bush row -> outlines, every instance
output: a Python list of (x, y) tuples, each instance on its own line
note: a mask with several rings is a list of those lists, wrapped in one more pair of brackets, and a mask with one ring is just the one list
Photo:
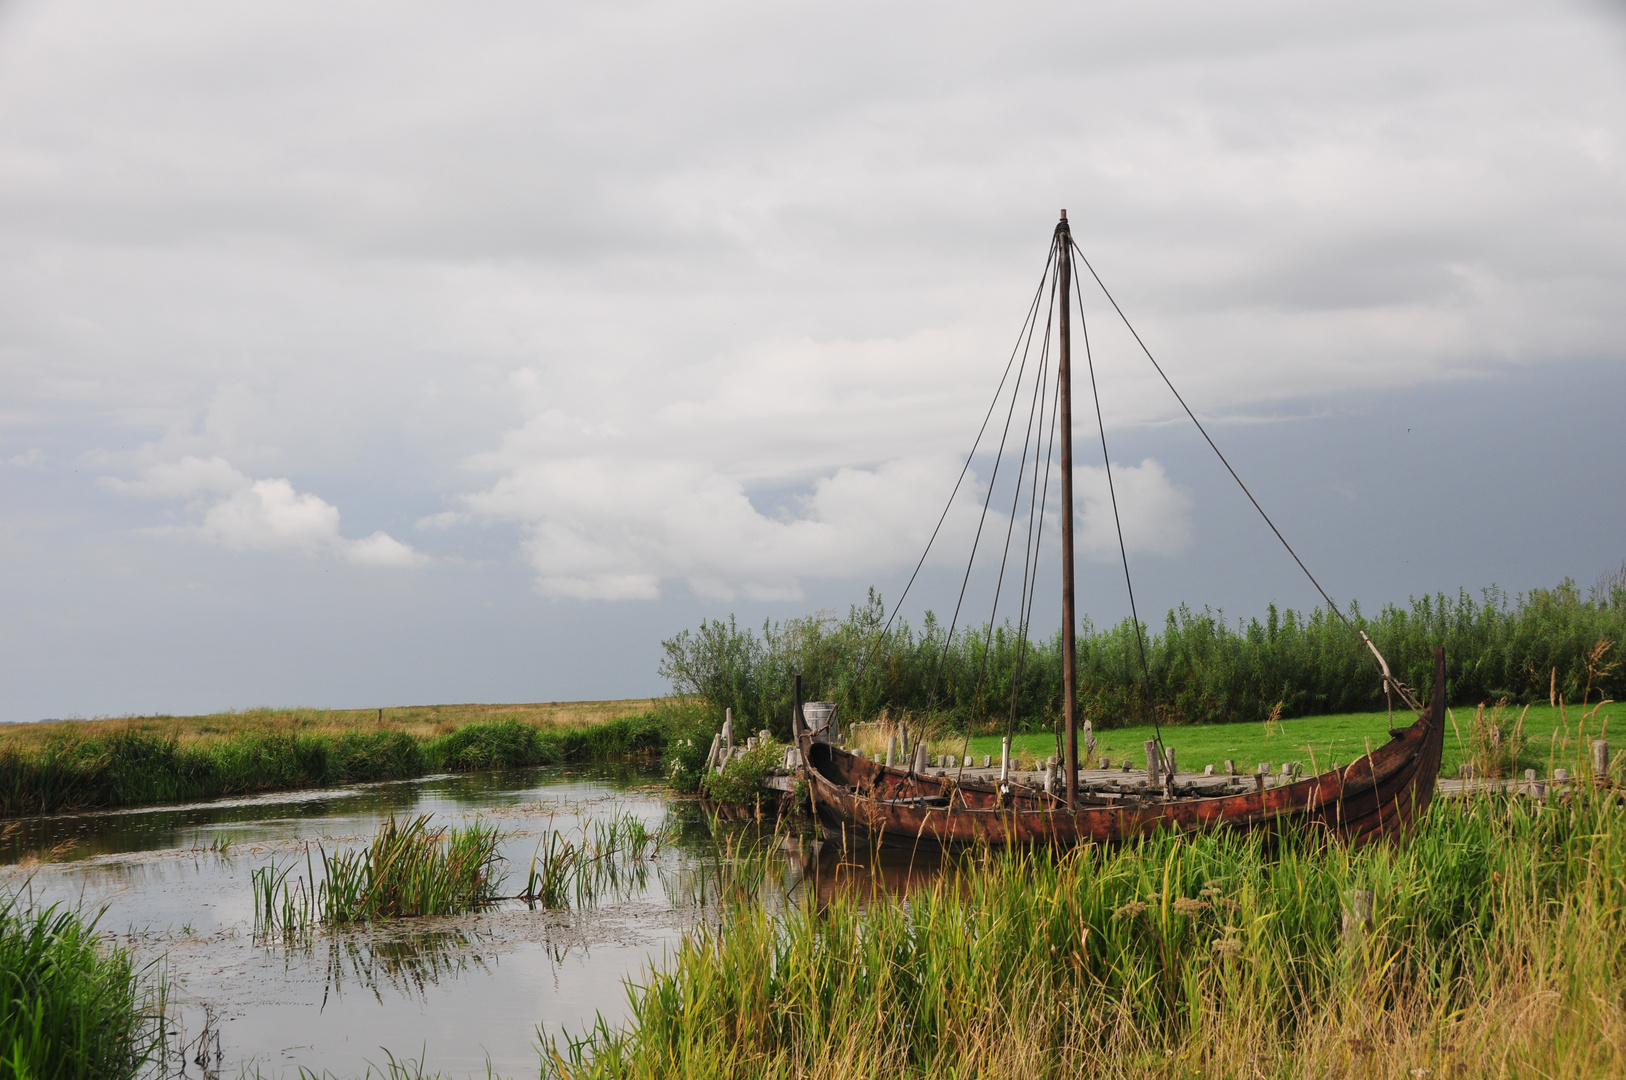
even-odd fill
[[(1568, 580), (1558, 587), (1511, 597), (1498, 589), (1414, 598), (1406, 606), (1388, 605), (1371, 619), (1352, 603), (1348, 613), (1352, 627), (1318, 609), (1307, 615), (1271, 606), (1265, 619), (1230, 623), (1220, 611), (1170, 610), (1160, 633), (1143, 626), (1149, 681), (1143, 673), (1137, 629), (1129, 620), (1099, 631), (1086, 618), (1078, 640), (1080, 709), (1098, 728), (1143, 723), (1154, 708), (1166, 723), (1226, 722), (1371, 710), (1385, 707), (1380, 680), (1357, 631), (1367, 632), (1402, 680), (1425, 692), (1432, 682), (1432, 645), (1446, 646), (1448, 695), (1453, 704), (1545, 700), (1554, 691), (1570, 702), (1626, 697), (1622, 652), (1626, 631), (1626, 588), (1584, 598)], [(918, 631), (903, 621), (885, 630), (885, 605), (873, 591), (842, 620), (827, 612), (751, 630), (729, 620), (708, 620), (665, 641), (661, 673), (678, 693), (700, 696), (748, 725), (788, 734), (793, 674), (803, 674), (807, 698), (836, 701), (848, 717), (933, 712), (974, 730), (1002, 727), (1013, 715), (1019, 729), (1049, 726), (1057, 716), (1061, 694), (1061, 636), (1026, 642), (1010, 624), (958, 630), (951, 638), (929, 611)]]
[(472, 723), (447, 734), (424, 740), (402, 732), (355, 732), (343, 734), (250, 734), (215, 742), (191, 744), (133, 732), (65, 734), (27, 752), (0, 747), (0, 817), (85, 808), (141, 805), (370, 781), (406, 779), (439, 772), (540, 765), (661, 751), (667, 742), (667, 724), (653, 712), (580, 728), (541, 728), (513, 719)]

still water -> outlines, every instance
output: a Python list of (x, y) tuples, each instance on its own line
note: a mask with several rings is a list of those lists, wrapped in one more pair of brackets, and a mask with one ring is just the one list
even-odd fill
[[(600, 1016), (615, 1023), (628, 1014), (626, 979), (636, 980), (709, 912), (696, 884), (718, 855), (712, 823), (695, 803), (669, 800), (650, 776), (610, 765), (593, 769), (541, 769), (451, 776), (159, 808), (67, 815), (10, 822), (0, 826), (0, 883), (41, 903), (65, 902), (103, 913), (99, 928), (135, 948), (169, 983), (172, 1076), (184, 1061), (188, 1075), (294, 1076), (299, 1068), (351, 1077), (404, 1057), (452, 1075), (534, 1076), (539, 1072), (538, 1033), (580, 1032)], [(304, 946), (256, 939), (250, 872), (274, 860), (285, 862), (321, 848), (329, 852), (364, 844), (390, 816), (432, 815), (434, 825), (465, 825), (479, 817), (502, 830), (506, 895), (521, 892), (537, 844), (551, 829), (577, 833), (592, 820), (630, 813), (665, 837), (652, 856), (619, 888), (578, 909), (549, 911), (509, 900), (475, 916), (400, 921), (387, 927), (321, 934)], [(787, 850), (782, 886), (789, 891), (821, 862), (802, 839), (780, 838)]]

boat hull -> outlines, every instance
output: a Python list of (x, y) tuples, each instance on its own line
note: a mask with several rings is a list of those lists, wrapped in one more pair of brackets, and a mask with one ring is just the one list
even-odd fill
[(1206, 797), (1131, 797), (1068, 808), (1061, 797), (1019, 788), (1001, 791), (998, 784), (959, 782), (953, 776), (925, 776), (867, 761), (825, 743), (803, 741), (804, 773), (815, 812), (825, 825), (853, 839), (947, 847), (971, 844), (1044, 844), (1115, 843), (1157, 831), (1195, 832), (1224, 828), (1250, 830), (1297, 826), (1321, 827), (1356, 843), (1405, 832), (1431, 803), (1443, 749), (1445, 690), (1443, 649), (1435, 648), (1435, 682), (1429, 706), (1416, 721), (1347, 766), (1276, 787), (1259, 786), (1254, 792)]

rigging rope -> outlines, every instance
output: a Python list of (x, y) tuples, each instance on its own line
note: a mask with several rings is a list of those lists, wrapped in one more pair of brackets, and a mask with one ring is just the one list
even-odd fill
[[(1125, 578), (1132, 619), (1143, 673), (1143, 700), (1151, 695), (1152, 689), (1143, 631), (1138, 616), (1131, 578), (1108, 450), (1097, 383), (1081, 291), (1078, 287), (1078, 276), (1075, 272), (1072, 276), (1079, 303), (1079, 320), (1086, 357), (1110, 497)], [(1162, 744), (1160, 723), (1154, 702), (1151, 709), (1156, 742), (1161, 749)]]
[[(1031, 347), (1031, 327), (1028, 336), (1028, 345), (1022, 350), (1022, 359), (995, 459), (967, 566), (947, 635), (935, 669), (928, 697), (928, 709), (935, 703), (938, 683), (957, 625), (958, 616), (962, 607), (997, 479), (1010, 429), (1011, 422)], [(1047, 321), (1044, 349), (1048, 349), (1050, 325)], [(1052, 279), (1052, 295), (1055, 291), (1055, 283)]]
[(1393, 688), (1414, 711), (1422, 712), (1422, 707), (1408, 687), (1394, 678), (1369, 637), (1347, 617), (1309, 569), (1240, 477), (1164, 371), (1080, 248), (1069, 238), (1070, 248), (1089, 271), (1102, 292), (1186, 414), (1265, 523), (1326, 603), (1330, 612), (1350, 630), (1357, 634), (1370, 651), (1383, 679), (1386, 692)]
[(1046, 282), (1049, 277), (1055, 249), (1054, 237), (1047, 253), (1045, 267), (1001, 379), (970, 451), (925, 549), (886, 623), (862, 662), (854, 679), (855, 684), (859, 684), (876, 651), (885, 640), (936, 540), (968, 471), (999, 400), (1025, 335), (1031, 345), (1031, 323), (1035, 320)]
[(1174, 386), (1080, 249), (1073, 243), (1073, 248), (1140, 347), (1192, 422), (1270, 529), (1328, 605), (1329, 609), (1351, 630), (1355, 628), (1297, 554), (1239, 476)]

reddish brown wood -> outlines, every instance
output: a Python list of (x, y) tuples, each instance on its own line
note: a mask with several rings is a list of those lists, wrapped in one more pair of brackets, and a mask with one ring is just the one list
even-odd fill
[(884, 767), (826, 744), (802, 739), (804, 770), (821, 821), (846, 835), (936, 846), (967, 844), (1117, 842), (1163, 828), (1187, 833), (1222, 827), (1250, 829), (1299, 824), (1324, 827), (1356, 843), (1404, 832), (1431, 803), (1442, 755), (1445, 711), (1444, 650), (1434, 648), (1435, 679), (1429, 707), (1412, 725), (1395, 733), (1388, 742), (1347, 766), (1285, 785), (1245, 794), (1210, 797), (1148, 797), (1134, 801), (1090, 804), (1086, 795), (1070, 810), (1064, 798), (1018, 789), (1002, 797), (997, 784), (916, 775), (911, 769)]

